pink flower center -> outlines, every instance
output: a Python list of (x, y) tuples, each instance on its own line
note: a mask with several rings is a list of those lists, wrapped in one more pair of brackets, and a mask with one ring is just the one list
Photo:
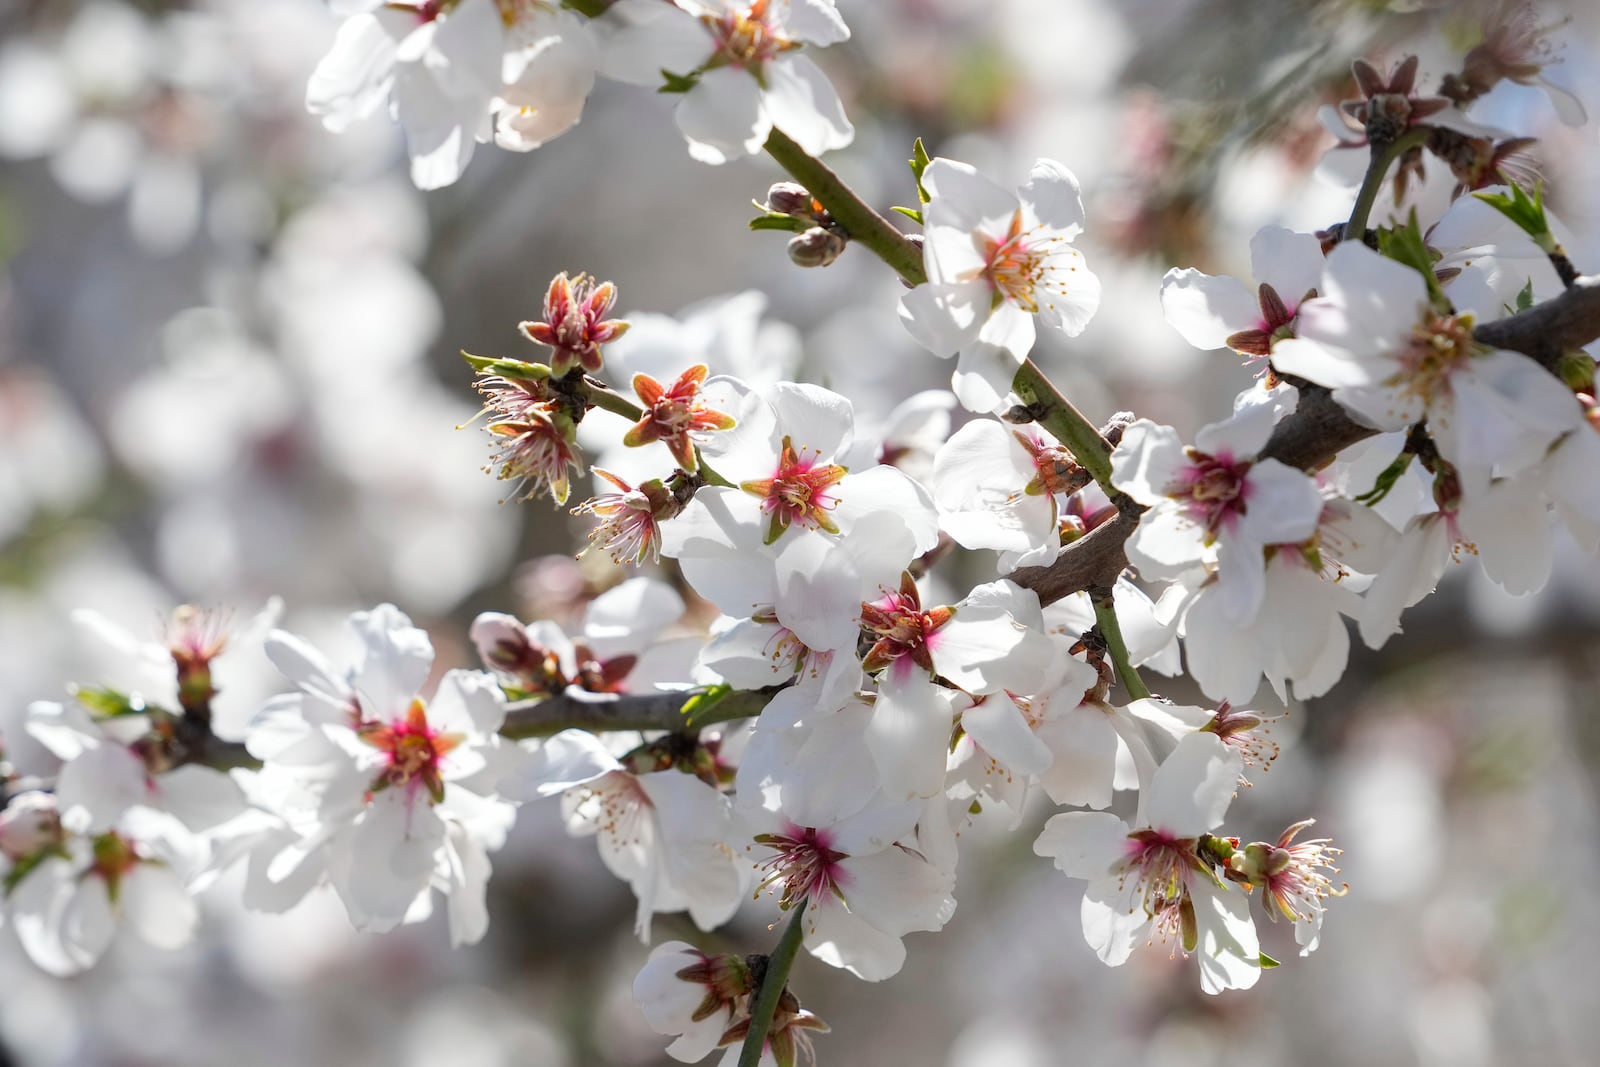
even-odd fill
[(795, 43), (782, 35), (771, 23), (768, 0), (755, 0), (742, 12), (731, 12), (718, 18), (706, 20), (718, 43), (718, 52), (728, 63), (758, 74), (764, 63), (783, 51), (795, 47)]
[(829, 514), (839, 503), (831, 490), (847, 473), (846, 467), (819, 463), (820, 453), (811, 455), (796, 451), (789, 437), (785, 436), (777, 468), (771, 478), (744, 482), (741, 489), (761, 498), (762, 511), (772, 518), (767, 540), (770, 544), (791, 525), (797, 523), (808, 529), (820, 529), (836, 534), (839, 530)]
[(1449, 390), (1449, 378), (1469, 360), (1478, 347), (1472, 336), (1472, 321), (1470, 316), (1441, 316), (1428, 311), (1414, 328), (1410, 340), (1398, 356), (1402, 370), (1385, 384), (1398, 387), (1407, 395), (1428, 400), (1438, 393)]
[(442, 758), (465, 741), (464, 735), (440, 733), (431, 728), (427, 720), (425, 707), (421, 700), (413, 699), (405, 717), (386, 724), (369, 722), (358, 730), (361, 739), (384, 754), (386, 762), (381, 775), (371, 784), (372, 793), (391, 787), (401, 787), (411, 791), (425, 787), (435, 802), (442, 800), (444, 787), (441, 772)]
[(1238, 516), (1245, 514), (1250, 488), (1247, 476), (1252, 464), (1249, 460), (1233, 460), (1229, 453), (1213, 456), (1189, 447), (1186, 452), (1192, 463), (1179, 471), (1178, 479), (1167, 491), (1167, 495), (1181, 502), (1189, 519), (1214, 534), (1231, 526)]
[(1022, 230), (1022, 214), (1020, 209), (1014, 214), (1008, 234), (1002, 239), (986, 238), (984, 246), (985, 267), (982, 273), (999, 295), (1030, 312), (1037, 312), (1038, 306), (1035, 290), (1042, 283), (1048, 257), (1047, 249), (1029, 242)]
[(783, 887), (780, 908), (787, 909), (796, 904), (815, 900), (830, 892), (842, 897), (840, 887), (848, 877), (838, 864), (849, 856), (831, 848), (832, 838), (830, 832), (812, 827), (803, 828), (788, 823), (782, 833), (756, 835), (754, 841), (775, 851), (774, 855), (758, 866), (766, 874), (759, 888), (764, 889), (776, 885)]

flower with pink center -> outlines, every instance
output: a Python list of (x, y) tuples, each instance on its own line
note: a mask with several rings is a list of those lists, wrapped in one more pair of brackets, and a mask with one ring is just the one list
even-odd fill
[(1314, 820), (1306, 819), (1286, 828), (1275, 843), (1255, 842), (1235, 850), (1230, 862), (1233, 875), (1250, 886), (1263, 888), (1267, 916), (1275, 921), (1284, 918), (1295, 924), (1295, 936), (1304, 957), (1318, 947), (1327, 898), (1344, 896), (1349, 890), (1348, 883), (1335, 883), (1330, 876), (1340, 873), (1333, 863), (1342, 853), (1328, 838), (1294, 841), (1301, 831), (1313, 824)]
[(873, 762), (861, 743), (873, 710), (854, 700), (835, 711), (817, 710), (814, 699), (780, 694), (763, 714), (740, 767), (737, 784), (738, 814), (750, 831), (749, 858), (759, 866), (762, 887), (778, 895), (780, 908), (805, 908), (803, 943), (814, 956), (873, 982), (897, 973), (906, 958), (901, 938), (911, 931), (941, 929), (953, 912), (954, 871), (941, 868), (914, 846), (924, 803), (887, 797), (873, 782)]
[(988, 414), (1002, 408), (1017, 370), (1035, 342), (1035, 319), (1072, 337), (1082, 332), (1100, 303), (1100, 284), (1071, 242), (1083, 229), (1084, 215), (1076, 178), (1061, 163), (1038, 159), (1018, 193), (1010, 193), (965, 164), (938, 157), (924, 170), (921, 181), (931, 198), (924, 209), (926, 282), (901, 298), (900, 318), (916, 340), (942, 358), (960, 353), (952, 387), (967, 408)]
[(74, 975), (92, 966), (112, 944), (123, 921), (146, 943), (167, 950), (177, 949), (193, 938), (200, 912), (184, 880), (197, 874), (206, 861), (205, 846), (169, 820), (144, 808), (129, 809), (113, 827), (92, 833), (74, 833), (49, 818), (55, 809), (25, 794), (13, 804), (46, 818), (32, 842), (11, 839), (10, 846), (33, 844), (30, 852), (0, 856), (7, 911), (22, 947), (38, 966), (56, 976)]
[(860, 664), (850, 648), (814, 649), (797, 634), (778, 620), (775, 610), (768, 606), (759, 607), (750, 618), (729, 621), (726, 625), (713, 628), (714, 637), (699, 653), (696, 666), (715, 675), (715, 679), (739, 689), (752, 690), (789, 683), (815, 695), (818, 702), (832, 707), (842, 703), (857, 689), (861, 680)]
[(822, 47), (849, 39), (850, 32), (831, 0), (675, 0), (674, 6), (654, 0), (621, 0), (606, 13), (614, 29), (604, 47), (601, 70), (612, 77), (637, 84), (660, 86), (664, 70), (674, 79), (667, 88), (682, 94), (674, 115), (694, 159), (714, 165), (758, 153), (774, 128), (782, 132), (813, 157), (849, 145), (855, 132), (827, 75), (803, 52), (806, 45)]
[(1216, 570), (1230, 620), (1242, 626), (1256, 617), (1264, 591), (1264, 548), (1271, 544), (1306, 541), (1314, 534), (1323, 500), (1312, 478), (1274, 459), (1253, 459), (1270, 435), (1278, 413), (1275, 403), (1245, 402), (1231, 419), (1202, 428), (1193, 447), (1185, 447), (1174, 429), (1141, 419), (1128, 426), (1112, 456), (1112, 482), (1147, 509), (1126, 547), (1130, 560), (1148, 580), (1174, 580), (1198, 566)]
[(834, 488), (849, 472), (841, 465), (820, 463), (820, 454), (796, 450), (790, 437), (784, 436), (775, 471), (771, 477), (740, 482), (739, 488), (759, 500), (762, 513), (769, 517), (765, 543), (775, 542), (791, 525), (838, 534), (839, 528), (829, 515), (839, 505)]
[(956, 692), (934, 680), (940, 679), (976, 697), (1010, 690), (1024, 693), (1036, 685), (1056, 651), (1046, 636), (1036, 595), (1005, 579), (979, 586), (957, 605), (923, 609), (915, 583), (906, 575), (899, 590), (862, 607), (862, 630), (876, 640), (862, 661), (865, 671), (878, 673), (878, 693), (865, 741), (875, 760), (885, 793), (896, 799), (934, 796), (943, 785), (952, 728), (952, 700)]
[(1277, 342), (1294, 335), (1299, 305), (1316, 294), (1324, 261), (1319, 238), (1270, 225), (1259, 231), (1251, 241), (1252, 273), (1259, 282), (1254, 294), (1237, 277), (1208, 275), (1194, 269), (1169, 269), (1162, 282), (1161, 299), (1166, 321), (1193, 346), (1203, 349), (1229, 348), (1254, 361), (1267, 356)]
[(1245, 894), (1232, 889), (1219, 873), (1225, 860), (1207, 847), (1206, 834), (1221, 822), (1235, 790), (1243, 759), (1213, 733), (1194, 733), (1184, 738), (1160, 766), (1140, 794), (1139, 811), (1132, 826), (1108, 812), (1067, 812), (1051, 817), (1034, 845), (1037, 854), (1054, 858), (1057, 868), (1074, 878), (1088, 880), (1081, 912), (1086, 939), (1104, 962), (1115, 967), (1125, 962), (1140, 942), (1166, 942), (1173, 953), (1197, 956), (1205, 993), (1252, 986), (1260, 975), (1259, 947)]
[(963, 426), (936, 452), (932, 481), (942, 529), (965, 548), (999, 550), (998, 569), (1006, 573), (1020, 566), (1044, 565), (1052, 561), (1060, 549), (1057, 494), (1069, 494), (1082, 487), (1072, 477), (1078, 469), (1068, 451), (1036, 429), (1012, 429), (994, 420), (980, 419)]
[(543, 321), (523, 321), (519, 328), (527, 338), (552, 349), (549, 360), (552, 375), (559, 378), (578, 367), (591, 374), (598, 373), (602, 365), (602, 346), (625, 334), (629, 326), (625, 320), (605, 318), (615, 304), (617, 293), (615, 285), (609, 281), (601, 283), (581, 272), (571, 279), (565, 271), (551, 280), (544, 300)]
[(1271, 358), (1276, 369), (1328, 387), (1336, 400), (1362, 422), (1380, 430), (1400, 430), (1426, 419), (1428, 431), (1442, 456), (1457, 469), (1468, 497), (1482, 490), (1492, 474), (1517, 475), (1542, 460), (1549, 445), (1577, 424), (1581, 414), (1569, 388), (1535, 361), (1518, 353), (1487, 348), (1474, 340), (1472, 316), (1445, 314), (1433, 305), (1424, 278), (1412, 268), (1380, 256), (1358, 242), (1344, 242), (1328, 256), (1319, 297), (1301, 307), (1297, 337), (1278, 344)]
[(746, 891), (745, 868), (736, 860), (730, 840), (733, 832), (729, 802), (718, 789), (693, 774), (692, 752), (666, 762), (664, 768), (636, 774), (593, 735), (581, 730), (565, 730), (536, 747), (524, 770), (502, 784), (512, 798), (530, 799), (560, 796), (569, 834), (595, 837), (601, 859), (612, 873), (629, 884), (637, 898), (636, 931), (648, 942), (653, 914), (687, 910), (700, 929), (711, 930), (731, 917)]
[(283, 829), (263, 836), (252, 855), (252, 898), (259, 907), (279, 910), (292, 906), (322, 877), (332, 883), (358, 929), (384, 931), (418, 916), (417, 902), (436, 886), (447, 896), (452, 941), (459, 943), (478, 941), (488, 927), (484, 898), (489, 869), (488, 851), (500, 847), (513, 817), (512, 806), (495, 794), (496, 781), (517, 761), (518, 750), (502, 744), (497, 732), (505, 716), (505, 697), (491, 675), (461, 670), (446, 671), (431, 700), (418, 695), (432, 668), (433, 650), (426, 634), (390, 604), (350, 617), (361, 648), (355, 663), (340, 672), (298, 636), (275, 630), (267, 640), (267, 656), (299, 689), (263, 708), (246, 744), (263, 763), (261, 797), (283, 821)]
[(595, 467), (592, 472), (615, 487), (615, 492), (600, 494), (571, 510), (574, 515), (592, 515), (599, 520), (589, 535), (589, 549), (599, 547), (617, 564), (642, 562), (647, 558), (652, 562), (659, 562), (661, 539), (660, 522), (677, 513), (678, 506), (671, 493), (660, 480), (652, 480), (636, 488), (608, 471)]
[(710, 432), (730, 429), (736, 424), (733, 417), (710, 407), (700, 391), (709, 370), (705, 364), (698, 364), (687, 369), (669, 388), (643, 372), (633, 375), (632, 386), (645, 407), (645, 413), (624, 437), (623, 443), (632, 448), (657, 440), (666, 443), (682, 470), (693, 472), (698, 467), (694, 444)]

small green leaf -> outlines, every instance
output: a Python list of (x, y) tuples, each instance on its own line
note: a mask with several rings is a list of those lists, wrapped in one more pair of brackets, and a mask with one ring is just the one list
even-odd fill
[(678, 75), (664, 69), (661, 72), (665, 83), (657, 91), (663, 93), (687, 93), (697, 85), (700, 77), (699, 72), (695, 72), (685, 75)]
[(808, 219), (799, 218), (774, 213), (751, 219), (748, 226), (752, 231), (767, 230), (773, 230), (800, 233), (810, 229), (816, 224)]
[(697, 721), (702, 721), (711, 711), (734, 691), (732, 685), (720, 684), (708, 688), (689, 698), (682, 707), (680, 711), (687, 725), (692, 728)]
[(920, 210), (899, 206), (892, 206), (891, 210), (911, 219), (920, 225), (924, 221), (922, 213)]
[(1510, 194), (1478, 192), (1473, 194), (1478, 199), (1499, 211), (1526, 232), (1547, 252), (1555, 243), (1543, 208), (1541, 187), (1536, 184), (1533, 198), (1529, 198), (1526, 192), (1515, 182), (1509, 184)]
[(1427, 247), (1420, 230), (1415, 209), (1412, 209), (1406, 225), (1378, 230), (1379, 251), (1385, 257), (1413, 268), (1421, 274), (1427, 286), (1433, 303), (1443, 312), (1451, 308), (1440, 287), (1434, 269), (1434, 257)]
[(919, 199), (921, 203), (928, 203), (931, 198), (922, 183), (922, 177), (931, 160), (920, 137), (915, 140), (913, 148), (913, 157), (908, 161), (916, 181)]
[(1357, 502), (1370, 506), (1374, 505), (1385, 498), (1408, 468), (1413, 458), (1413, 453), (1407, 451), (1402, 453), (1376, 477), (1374, 486), (1366, 492), (1354, 497)]
[(1533, 283), (1531, 277), (1517, 294), (1515, 311), (1522, 311), (1530, 309), (1534, 303)]
[(145, 714), (150, 709), (139, 699), (130, 697), (113, 689), (78, 686), (68, 686), (69, 691), (79, 703), (95, 717), (108, 718)]
[(1263, 970), (1272, 969), (1281, 965), (1279, 961), (1261, 951), (1259, 954), (1259, 961), (1260, 965)]
[(474, 370), (483, 373), (498, 374), (505, 378), (536, 381), (547, 380), (551, 374), (549, 366), (505, 358), (478, 356), (462, 350), (461, 354)]

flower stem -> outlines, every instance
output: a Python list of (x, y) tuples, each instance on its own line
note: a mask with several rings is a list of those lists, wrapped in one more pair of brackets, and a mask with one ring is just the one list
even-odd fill
[(1350, 217), (1343, 234), (1342, 240), (1363, 239), (1370, 213), (1391, 165), (1407, 151), (1424, 143), (1427, 137), (1427, 128), (1412, 127), (1384, 147), (1373, 143), (1370, 161)]
[[(775, 128), (764, 145), (767, 152), (829, 212), (855, 242), (862, 244), (913, 285), (926, 283), (922, 251), (892, 224), (863, 201), (838, 175)], [(1110, 485), (1109, 446), (1096, 428), (1065, 398), (1030, 359), (1018, 372), (1012, 386), (1027, 404), (1043, 411), (1037, 420), (1072, 451), (1078, 463), (1090, 472), (1108, 493), (1116, 492)]]
[(913, 285), (925, 283), (926, 277), (921, 250), (890, 222), (859, 198), (838, 175), (780, 131), (774, 128), (765, 143), (765, 150), (777, 162), (818, 201), (853, 240), (866, 247)]
[(589, 378), (584, 378), (582, 386), (583, 396), (593, 405), (636, 422), (645, 414), (644, 410), (608, 388)]
[(750, 1024), (738, 1061), (738, 1067), (758, 1067), (779, 1000), (787, 984), (788, 977), (802, 940), (806, 903), (802, 903), (796, 906), (775, 950), (768, 958), (766, 968), (758, 994), (750, 1010)]
[(1119, 680), (1132, 699), (1143, 699), (1151, 696), (1151, 692), (1144, 683), (1136, 668), (1131, 664), (1127, 648), (1114, 607), (1113, 595), (1110, 590), (1104, 590), (1102, 595), (1098, 591), (1092, 595), (1096, 624), (1106, 642), (1107, 648)]
[(1017, 372), (1012, 384), (1013, 389), (1034, 414), (1036, 421), (1069, 448), (1078, 464), (1088, 472), (1114, 501), (1120, 493), (1111, 483), (1111, 447), (1095, 426), (1091, 423), (1067, 400), (1034, 362), (1028, 358)]

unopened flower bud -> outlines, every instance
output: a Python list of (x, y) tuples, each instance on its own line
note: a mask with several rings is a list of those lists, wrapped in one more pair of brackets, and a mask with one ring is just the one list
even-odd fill
[(0, 813), (0, 854), (15, 863), (46, 849), (60, 848), (63, 838), (56, 801), (53, 795), (39, 791), (29, 791), (13, 798)]
[(791, 238), (787, 246), (789, 256), (796, 265), (803, 267), (823, 267), (832, 263), (843, 251), (847, 242), (844, 237), (833, 231), (819, 227), (814, 227)]
[(768, 191), (765, 207), (770, 211), (793, 217), (820, 221), (826, 212), (804, 187), (796, 183), (784, 181), (773, 184)]

